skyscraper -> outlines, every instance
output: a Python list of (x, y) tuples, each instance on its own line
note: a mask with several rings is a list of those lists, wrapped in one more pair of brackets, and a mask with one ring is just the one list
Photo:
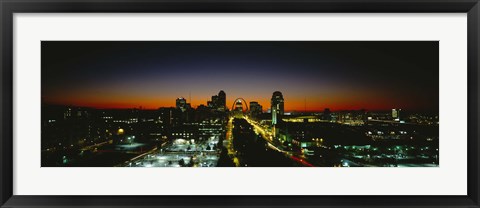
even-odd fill
[(181, 97), (180, 97), (176, 99), (176, 108), (181, 110), (182, 112), (186, 111), (187, 107), (187, 102), (185, 98)]
[(219, 95), (214, 95), (211, 97), (211, 101), (208, 101), (207, 103), (208, 107), (212, 108), (213, 109), (221, 112), (226, 110), (226, 95), (224, 91), (222, 90), (217, 94)]
[(213, 95), (211, 98), (211, 107), (216, 110), (218, 109), (218, 105), (219, 99), (218, 95)]
[(284, 114), (284, 99), (282, 93), (278, 91), (275, 91), (272, 96), (271, 101), (271, 107), (272, 121), (272, 125), (276, 125), (282, 118)]
[(218, 94), (218, 106), (217, 106), (219, 111), (225, 111), (226, 109), (226, 94), (222, 89)]
[(251, 101), (250, 104), (250, 116), (254, 117), (255, 118), (256, 118), (261, 114), (263, 110), (262, 111), (262, 107), (258, 102), (254, 101)]

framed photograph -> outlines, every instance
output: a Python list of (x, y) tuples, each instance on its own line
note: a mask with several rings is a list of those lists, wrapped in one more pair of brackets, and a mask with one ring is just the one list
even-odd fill
[(129, 0), (94, 1), (15, 1), (1, 0), (1, 77), (1, 207), (173, 207), (351, 207), (372, 206), (419, 207), (424, 206), (479, 207), (479, 147), (478, 114), (479, 0), (373, 1), (284, 1), (280, 0), (236, 1), (174, 1), (152, 0), (138, 2)]

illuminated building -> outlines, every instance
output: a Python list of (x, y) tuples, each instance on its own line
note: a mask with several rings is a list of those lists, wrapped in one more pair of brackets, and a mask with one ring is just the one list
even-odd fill
[(218, 138), (223, 137), (223, 135), (225, 132), (224, 126), (221, 123), (213, 121), (204, 121), (198, 124), (198, 135), (200, 140), (206, 140), (212, 138), (216, 138), (218, 141)]
[(176, 99), (176, 109), (180, 109), (182, 113), (181, 116), (181, 121), (184, 122), (188, 122), (192, 120), (193, 116), (192, 117), (193, 110), (190, 103), (187, 103), (186, 99), (182, 97)]
[(215, 110), (218, 106), (218, 103), (219, 99), (218, 95), (213, 95), (211, 98), (211, 103), (210, 107), (214, 108)]
[(392, 116), (393, 120), (398, 121), (400, 120), (400, 115), (401, 109), (392, 109)]
[(170, 140), (182, 139), (189, 140), (194, 139), (198, 139), (198, 130), (199, 130), (197, 125), (185, 124), (180, 126), (174, 127), (171, 130), (171, 135), (169, 136)]
[(250, 104), (250, 116), (255, 117), (253, 118), (257, 118), (262, 112), (262, 107), (259, 103), (255, 101), (251, 101)]
[(282, 93), (278, 91), (275, 91), (272, 96), (271, 101), (271, 107), (272, 121), (272, 125), (276, 125), (282, 118), (284, 114), (284, 99)]
[(181, 97), (180, 97), (176, 99), (176, 108), (182, 110), (182, 112), (185, 112), (187, 109), (187, 102), (185, 98)]
[(219, 95), (214, 95), (211, 97), (211, 101), (208, 101), (207, 103), (208, 107), (209, 107), (215, 110), (220, 111), (225, 111), (226, 109), (226, 95), (224, 91), (222, 90), (217, 94)]
[(180, 123), (180, 117), (181, 112), (180, 108), (166, 107), (161, 107), (163, 108), (159, 108), (158, 113), (159, 111), (158, 117), (158, 121), (162, 127), (162, 128), (166, 128), (179, 125)]
[(225, 111), (226, 109), (226, 94), (222, 89), (218, 94), (218, 102), (217, 109), (220, 111)]

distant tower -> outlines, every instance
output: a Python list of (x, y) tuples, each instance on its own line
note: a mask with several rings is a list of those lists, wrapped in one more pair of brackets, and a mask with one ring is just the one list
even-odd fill
[(218, 94), (218, 106), (217, 106), (219, 111), (225, 111), (226, 109), (226, 94), (222, 89)]
[(278, 91), (275, 91), (272, 96), (271, 101), (271, 107), (272, 121), (272, 125), (276, 125), (282, 118), (284, 114), (284, 99), (282, 93)]
[(393, 120), (398, 121), (400, 120), (400, 115), (401, 109), (392, 109), (392, 116)]
[(216, 110), (218, 109), (219, 105), (218, 106), (219, 102), (219, 98), (218, 95), (213, 95), (211, 98), (211, 105), (212, 105), (211, 107)]
[(176, 99), (176, 107), (177, 109), (181, 109), (182, 112), (186, 111), (187, 107), (187, 102), (185, 98), (181, 97), (180, 97)]
[(256, 118), (261, 114), (263, 110), (262, 111), (262, 107), (258, 102), (254, 101), (251, 101), (250, 104), (250, 115), (255, 118)]
[(332, 119), (331, 112), (329, 108), (325, 108), (323, 114), (322, 118), (323, 120), (327, 120), (330, 121)]

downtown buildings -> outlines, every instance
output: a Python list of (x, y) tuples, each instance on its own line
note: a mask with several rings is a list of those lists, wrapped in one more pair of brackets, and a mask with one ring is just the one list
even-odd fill
[[(175, 106), (149, 110), (139, 108), (129, 109), (100, 109), (66, 106), (53, 106), (43, 105), (42, 110), (42, 166), (113, 166), (126, 161), (135, 156), (154, 150), (147, 158), (123, 165), (143, 167), (155, 166), (168, 167), (214, 167), (218, 161), (226, 165), (236, 150), (241, 149), (244, 158), (251, 164), (259, 164), (252, 155), (261, 154), (267, 149), (279, 150), (304, 158), (317, 166), (406, 166), (438, 165), (438, 115), (429, 115), (402, 110), (402, 118), (398, 121), (400, 111), (370, 112), (363, 109), (358, 110), (332, 111), (327, 108), (319, 112), (302, 112), (285, 114), (285, 100), (282, 92), (276, 91), (272, 94), (270, 105), (270, 113), (263, 112), (263, 107), (258, 101), (250, 101), (248, 107), (245, 99), (237, 98), (230, 109), (226, 107), (226, 93), (221, 91), (205, 103), (194, 108), (184, 97), (175, 98)], [(227, 126), (229, 120), (233, 120), (233, 135), (253, 139), (246, 143), (241, 139), (234, 144), (237, 148), (226, 155), (226, 144)], [(268, 153), (270, 159), (281, 155)], [(253, 147), (255, 154), (244, 145)], [(155, 158), (164, 158), (159, 163)]]
[(281, 122), (282, 119), (284, 114), (284, 99), (282, 93), (278, 91), (275, 91), (272, 96), (271, 101), (271, 107), (272, 121), (272, 125), (274, 126), (280, 122)]

